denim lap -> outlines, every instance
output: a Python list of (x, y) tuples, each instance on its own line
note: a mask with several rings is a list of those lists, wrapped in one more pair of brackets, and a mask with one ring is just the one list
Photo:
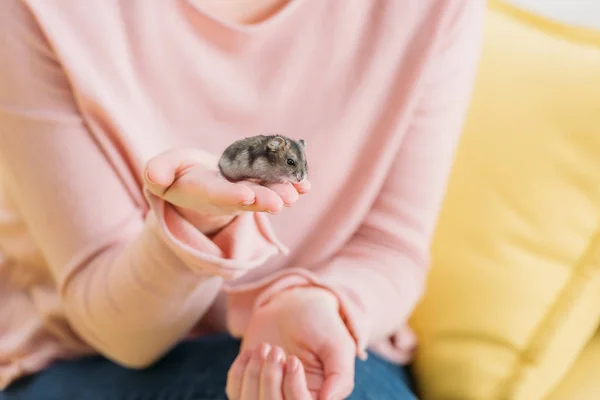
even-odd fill
[[(123, 368), (101, 357), (91, 357), (79, 360), (59, 362), (44, 371), (15, 383), (4, 393), (0, 392), (0, 400), (226, 400), (225, 387), (228, 369), (239, 351), (239, 342), (226, 335), (217, 335), (184, 342), (180, 344), (154, 365), (144, 370), (136, 371)], [(356, 386), (349, 400), (384, 400), (388, 399), (403, 400), (416, 399), (408, 387), (409, 379), (405, 371), (370, 354), (366, 362), (356, 361)]]

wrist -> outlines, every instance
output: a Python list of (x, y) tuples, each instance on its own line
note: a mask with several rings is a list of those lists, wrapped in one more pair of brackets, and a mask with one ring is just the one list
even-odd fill
[(327, 289), (319, 286), (309, 285), (300, 285), (296, 286), (290, 287), (272, 295), (264, 302), (259, 306), (265, 306), (269, 304), (276, 304), (281, 306), (285, 306), (289, 304), (305, 303), (310, 302), (319, 302), (321, 307), (328, 307), (334, 309), (339, 313), (340, 307), (339, 299), (334, 293)]

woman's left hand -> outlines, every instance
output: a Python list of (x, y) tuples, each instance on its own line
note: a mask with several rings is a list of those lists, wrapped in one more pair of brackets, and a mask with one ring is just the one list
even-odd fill
[[(231, 400), (269, 399), (304, 400), (312, 399), (340, 400), (350, 395), (353, 389), (356, 348), (355, 343), (339, 313), (339, 306), (337, 298), (325, 289), (311, 287), (302, 287), (288, 290), (279, 294), (255, 311), (245, 332), (240, 354), (230, 369), (227, 384), (227, 393)], [(281, 378), (277, 373), (273, 374), (273, 365), (279, 365), (281, 357), (287, 357), (287, 365)], [(273, 397), (273, 385), (277, 386), (279, 381), (280, 391)], [(301, 364), (299, 368), (289, 370), (294, 365), (294, 360), (299, 360)], [(272, 380), (267, 377), (276, 375)], [(290, 378), (287, 386), (288, 373)]]

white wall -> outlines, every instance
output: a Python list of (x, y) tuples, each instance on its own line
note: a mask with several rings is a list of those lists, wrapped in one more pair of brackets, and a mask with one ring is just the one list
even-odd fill
[(560, 21), (573, 24), (600, 29), (600, 0), (508, 0), (511, 2), (522, 7)]

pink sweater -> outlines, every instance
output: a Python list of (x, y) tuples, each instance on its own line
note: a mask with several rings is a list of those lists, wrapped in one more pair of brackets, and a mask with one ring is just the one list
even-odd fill
[[(225, 23), (194, 7), (195, 0), (101, 0), (2, 0), (0, 7), (0, 388), (59, 359), (99, 353), (130, 368), (147, 366), (193, 332), (225, 331), (241, 337), (254, 307), (269, 296), (294, 285), (308, 283), (328, 288), (338, 295), (359, 353), (368, 347), (399, 363), (408, 360), (413, 344), (402, 331), (423, 290), (428, 263), (429, 246), (468, 101), (478, 56), (483, 0), (294, 0), (262, 24), (243, 26)], [(201, 234), (162, 201), (144, 195), (141, 173), (147, 160), (174, 146), (198, 147), (219, 155), (228, 144), (241, 137), (272, 132), (306, 140), (312, 190), (293, 207), (277, 215), (246, 213), (212, 239)]]

